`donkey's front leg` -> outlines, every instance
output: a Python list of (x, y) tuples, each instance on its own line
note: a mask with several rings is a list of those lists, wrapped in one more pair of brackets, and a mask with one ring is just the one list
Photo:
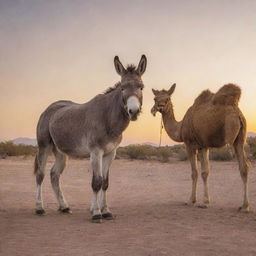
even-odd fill
[(115, 157), (116, 153), (116, 150), (115, 150), (110, 153), (104, 156), (103, 157), (103, 163), (102, 170), (103, 176), (102, 195), (101, 205), (102, 217), (106, 219), (112, 219), (113, 217), (113, 216), (109, 209), (107, 205), (106, 193), (109, 185), (109, 169), (112, 161)]
[(95, 222), (101, 222), (102, 217), (101, 213), (100, 204), (100, 191), (102, 187), (103, 182), (102, 173), (102, 159), (103, 153), (102, 151), (98, 149), (91, 152), (90, 156), (90, 160), (93, 174), (92, 179), (92, 183), (91, 183), (93, 191), (92, 203), (91, 206), (92, 220)]

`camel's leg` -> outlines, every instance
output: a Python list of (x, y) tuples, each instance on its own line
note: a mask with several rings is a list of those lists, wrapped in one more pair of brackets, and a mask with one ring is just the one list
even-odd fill
[(55, 162), (52, 168), (50, 173), (51, 179), (52, 189), (53, 187), (54, 192), (59, 204), (59, 211), (63, 212), (64, 213), (71, 213), (70, 209), (62, 193), (62, 192), (59, 179), (60, 179), (60, 175), (61, 175), (65, 167), (66, 161), (66, 156), (62, 153), (60, 152), (55, 148), (54, 147), (53, 152), (55, 156)]
[(204, 185), (204, 204), (200, 207), (207, 208), (208, 206), (210, 201), (209, 199), (208, 188), (208, 184), (209, 166), (209, 150), (208, 148), (204, 148), (200, 150), (199, 149), (199, 153), (201, 165), (201, 175)]
[(109, 169), (112, 161), (115, 157), (116, 152), (115, 150), (110, 153), (104, 156), (103, 155), (102, 169), (103, 179), (102, 190), (102, 194), (101, 206), (102, 217), (107, 219), (111, 219), (113, 218), (112, 214), (109, 209), (107, 205), (106, 193), (109, 185)]
[(250, 208), (248, 196), (248, 166), (247, 159), (245, 155), (244, 148), (244, 142), (239, 139), (239, 137), (238, 137), (235, 142), (233, 146), (234, 146), (235, 152), (238, 160), (240, 173), (243, 182), (244, 188), (244, 200), (243, 205), (238, 209), (245, 212), (249, 212)]
[(50, 146), (44, 147), (40, 147), (39, 145), (38, 150), (38, 152), (35, 159), (35, 167), (34, 172), (36, 176), (36, 214), (41, 215), (43, 215), (45, 212), (43, 205), (42, 194), (42, 184), (45, 174), (45, 168), (50, 149)]
[(194, 205), (196, 203), (197, 197), (197, 187), (198, 175), (197, 158), (197, 150), (193, 149), (190, 149), (188, 146), (187, 148), (188, 158), (189, 158), (191, 166), (192, 172), (192, 176), (191, 174), (192, 180), (192, 191), (190, 199), (188, 203), (190, 205)]
[(102, 170), (102, 162), (103, 152), (100, 150), (95, 150), (91, 152), (90, 157), (91, 166), (93, 174), (92, 181), (92, 186), (93, 194), (91, 206), (92, 220), (95, 222), (101, 222), (102, 217), (100, 205), (100, 199), (101, 191), (103, 183)]

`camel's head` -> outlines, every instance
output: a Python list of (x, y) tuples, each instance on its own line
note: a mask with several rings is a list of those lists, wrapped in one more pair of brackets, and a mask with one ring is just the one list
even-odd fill
[(173, 84), (170, 89), (166, 91), (164, 89), (160, 91), (153, 89), (152, 90), (153, 94), (155, 95), (154, 99), (155, 103), (151, 110), (151, 113), (155, 116), (158, 110), (161, 113), (163, 113), (164, 110), (170, 101), (170, 97), (174, 91), (176, 86), (176, 84)]

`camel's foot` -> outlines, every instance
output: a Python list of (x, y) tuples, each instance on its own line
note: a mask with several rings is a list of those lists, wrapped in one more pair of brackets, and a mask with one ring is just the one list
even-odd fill
[(192, 201), (190, 200), (187, 202), (185, 202), (185, 205), (188, 206), (195, 206), (196, 201)]
[(102, 214), (102, 218), (108, 220), (112, 220), (114, 218), (111, 212), (107, 212)]
[(62, 208), (64, 209), (60, 208), (58, 210), (59, 212), (65, 214), (72, 214), (72, 212), (70, 208), (68, 207), (66, 208)]
[(92, 218), (92, 222), (95, 223), (102, 223), (102, 215), (100, 214), (96, 214), (98, 215), (93, 215)]
[(209, 206), (209, 204), (198, 204), (197, 207), (203, 209), (207, 209)]
[(247, 206), (242, 206), (238, 208), (239, 213), (240, 212), (249, 213), (250, 211), (250, 206), (249, 205)]
[(45, 215), (45, 210), (43, 209), (36, 209), (35, 212), (36, 215), (41, 216)]

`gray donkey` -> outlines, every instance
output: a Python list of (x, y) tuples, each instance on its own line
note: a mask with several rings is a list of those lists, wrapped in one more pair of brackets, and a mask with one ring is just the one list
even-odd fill
[(92, 220), (95, 222), (101, 222), (102, 218), (110, 219), (114, 218), (107, 205), (106, 196), (106, 192), (108, 187), (109, 167), (116, 154), (116, 150), (122, 139), (122, 132), (126, 129), (129, 124), (130, 120), (135, 121), (141, 111), (142, 101), (142, 91), (144, 86), (141, 77), (145, 71), (147, 63), (146, 55), (142, 55), (141, 59), (137, 68), (133, 65), (129, 65), (125, 69), (118, 57), (113, 58), (116, 71), (121, 77), (121, 81), (114, 86), (106, 90), (105, 94), (99, 94), (89, 101), (83, 104), (78, 104), (71, 101), (58, 101), (50, 105), (41, 115), (37, 127), (37, 131), (38, 151), (35, 160), (35, 165), (34, 170), (36, 177), (36, 214), (41, 215), (45, 213), (43, 205), (41, 187), (44, 177), (44, 173), (48, 154), (52, 151), (55, 157), (55, 162), (51, 170), (51, 183), (59, 204), (59, 211), (69, 213), (71, 212), (69, 207), (63, 195), (60, 187), (59, 178), (65, 167), (66, 156), (85, 157), (89, 153), (92, 172), (92, 184), (93, 196), (91, 206)]

